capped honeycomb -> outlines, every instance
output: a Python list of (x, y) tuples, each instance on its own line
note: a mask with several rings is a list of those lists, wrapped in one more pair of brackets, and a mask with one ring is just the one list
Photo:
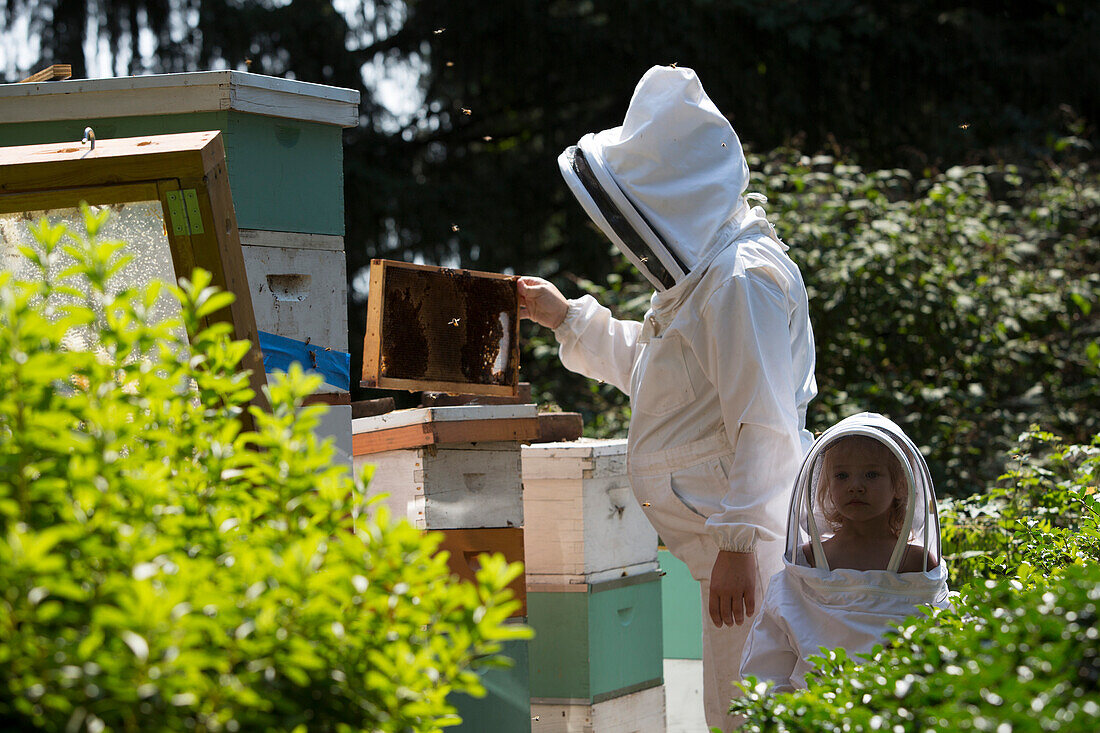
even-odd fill
[(364, 349), (363, 386), (428, 391), (482, 394), (514, 394), (518, 384), (518, 297), (515, 277), (460, 269), (414, 265), (383, 260), (373, 260)]

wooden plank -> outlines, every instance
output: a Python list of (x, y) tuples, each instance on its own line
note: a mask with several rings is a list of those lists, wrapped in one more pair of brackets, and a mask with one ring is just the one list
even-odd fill
[[(447, 563), (453, 574), (464, 580), (474, 581), (476, 577), (476, 570), (479, 566), (478, 555), (485, 553), (501, 553), (510, 562), (522, 562), (524, 558), (523, 528), (493, 528), (491, 529), (454, 529), (441, 531), (443, 538), (439, 549), (451, 553)], [(520, 574), (508, 587), (512, 590), (516, 599), (520, 601), (520, 608), (511, 615), (514, 617), (527, 617), (527, 595), (524, 575)]]
[(490, 420), (524, 418), (536, 419), (537, 415), (536, 405), (478, 405), (414, 408), (397, 410), (387, 414), (356, 420), (354, 426), (355, 433), (369, 432), (407, 425), (422, 423), (462, 422), (476, 420)]
[(536, 442), (558, 442), (575, 440), (581, 437), (583, 432), (583, 420), (580, 413), (568, 412), (544, 412), (539, 414), (539, 435)]
[[(351, 405), (350, 392), (339, 392), (325, 393), (317, 392), (305, 398), (302, 405), (315, 405), (320, 404), (332, 406), (340, 405), (347, 406)], [(350, 420), (349, 422), (349, 434), (350, 432)]]
[[(378, 374), (381, 368), (382, 298), (368, 298), (368, 303), (363, 346), (362, 373), (364, 377), (369, 374)], [(374, 292), (382, 289), (383, 285), (384, 274), (381, 268), (376, 269), (371, 267), (369, 277), (369, 291)]]
[(33, 122), (60, 119), (91, 119), (107, 117), (186, 113), (233, 110), (262, 115), (316, 122), (343, 127), (353, 127), (359, 124), (358, 106), (361, 94), (356, 90), (231, 70), (60, 81), (48, 84), (30, 85), (31, 89), (12, 89), (20, 85), (0, 85), (0, 103), (12, 99), (9, 122)]
[(457, 394), (426, 392), (421, 396), (421, 407), (432, 407), (474, 405), (533, 404), (530, 382), (520, 382), (517, 386), (517, 394), (497, 396), (491, 395)]
[(449, 394), (465, 394), (495, 396), (511, 396), (515, 394), (515, 389), (508, 385), (498, 385), (476, 384), (468, 382), (446, 381), (429, 381), (388, 377), (376, 377), (370, 376), (361, 380), (360, 386), (364, 388), (415, 391), (439, 392)]
[(425, 424), (418, 424), (395, 428), (391, 430), (367, 433), (357, 433), (353, 431), (352, 439), (353, 455), (360, 456), (392, 450), (411, 448), (434, 444), (435, 440), (434, 434), (429, 426)]
[(72, 77), (72, 67), (68, 64), (53, 64), (23, 79), (18, 83), (36, 83), (57, 80), (63, 80)]
[[(595, 585), (621, 579), (625, 577), (629, 578), (659, 572), (659, 566), (655, 560), (592, 572), (562, 573), (549, 573), (529, 572), (527, 576), (529, 593), (546, 588), (556, 588)], [(531, 556), (529, 555), (527, 564), (531, 565)]]
[(391, 412), (395, 409), (395, 402), (393, 397), (385, 397), (376, 399), (355, 401), (351, 403), (353, 419), (367, 417), (375, 416)]
[(153, 183), (142, 183), (125, 185), (85, 187), (23, 193), (0, 194), (0, 213), (44, 211), (53, 208), (68, 208), (74, 202), (85, 201), (92, 205), (106, 205), (142, 201), (156, 201), (160, 199), (157, 185)]
[(214, 275), (213, 283), (235, 294), (236, 298), (228, 307), (230, 321), (233, 326), (233, 339), (250, 341), (251, 347), (241, 363), (241, 367), (250, 370), (250, 384), (255, 393), (253, 403), (266, 409), (267, 399), (262, 390), (267, 383), (248, 281), (240, 244), (221, 134), (216, 134), (202, 149), (203, 157), (208, 163), (201, 176), (189, 177), (180, 176), (181, 189), (195, 189), (203, 222), (203, 232), (191, 236), (196, 263), (212, 271)]
[[(0, 148), (0, 193), (10, 193), (96, 186), (108, 182), (115, 184), (150, 182), (181, 177), (193, 172), (201, 177), (208, 169), (207, 161), (213, 151), (207, 148), (220, 134), (214, 130), (194, 133), (116, 139), (97, 141), (94, 151), (78, 142), (6, 147)], [(218, 144), (217, 149), (224, 157), (224, 149)]]
[(353, 432), (354, 455), (364, 455), (381, 451), (440, 444), (498, 442), (508, 441), (525, 442), (537, 436), (538, 426), (537, 417), (498, 420), (477, 420), (441, 423), (422, 423), (369, 432)]
[(298, 232), (288, 232), (253, 229), (239, 229), (242, 246), (270, 247), (337, 252), (343, 253), (345, 249), (344, 237), (336, 235), (317, 234)]
[(437, 443), (449, 443), (513, 441), (520, 442), (530, 441), (538, 436), (538, 418), (518, 418), (502, 420), (478, 420), (462, 422), (434, 423), (434, 430)]

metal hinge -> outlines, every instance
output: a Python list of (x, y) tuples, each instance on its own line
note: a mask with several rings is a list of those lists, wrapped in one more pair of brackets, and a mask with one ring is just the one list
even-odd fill
[(167, 191), (166, 198), (172, 230), (177, 235), (196, 235), (204, 233), (197, 193), (195, 189)]

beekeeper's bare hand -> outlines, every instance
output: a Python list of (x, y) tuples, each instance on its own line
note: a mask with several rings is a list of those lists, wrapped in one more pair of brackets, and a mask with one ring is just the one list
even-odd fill
[(714, 624), (720, 627), (724, 625), (740, 625), (755, 613), (756, 600), (757, 564), (754, 552), (738, 552), (720, 551), (714, 564), (710, 580), (709, 613)]
[(553, 284), (541, 278), (529, 276), (525, 276), (518, 279), (519, 311), (521, 317), (529, 318), (539, 324), (551, 328), (557, 328), (565, 318), (568, 308), (567, 300)]

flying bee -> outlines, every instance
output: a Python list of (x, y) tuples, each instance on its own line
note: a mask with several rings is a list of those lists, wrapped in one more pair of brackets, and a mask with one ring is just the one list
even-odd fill
[(468, 116), (472, 114), (471, 110), (467, 108), (461, 108), (461, 111), (463, 114)]
[(959, 125), (959, 129), (965, 130), (969, 128), (970, 124), (971, 123), (963, 123)]
[(439, 35), (443, 33), (446, 29), (445, 27), (433, 31), (434, 36), (435, 35)]
[(452, 232), (456, 232), (459, 231), (459, 226), (456, 224), (452, 224), (451, 227)]
[(456, 326), (456, 328), (459, 324), (460, 320), (460, 318), (456, 317), (450, 320), (448, 325)]

